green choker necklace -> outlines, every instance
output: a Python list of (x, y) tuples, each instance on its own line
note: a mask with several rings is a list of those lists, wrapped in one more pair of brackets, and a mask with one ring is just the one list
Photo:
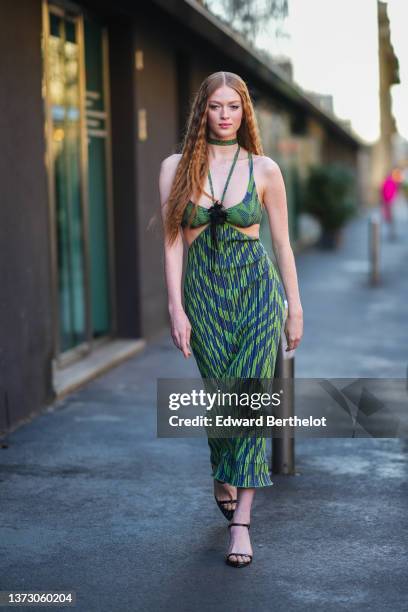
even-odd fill
[(228, 140), (223, 140), (209, 137), (208, 136), (207, 141), (209, 144), (220, 145), (224, 145), (224, 146), (228, 145), (232, 145), (237, 143), (238, 142), (237, 138), (232, 139)]

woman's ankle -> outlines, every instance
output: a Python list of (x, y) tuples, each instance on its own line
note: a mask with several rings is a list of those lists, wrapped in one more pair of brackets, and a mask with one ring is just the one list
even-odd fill
[(251, 508), (249, 507), (240, 507), (239, 501), (234, 512), (233, 518), (232, 520), (233, 522), (250, 523), (251, 517)]

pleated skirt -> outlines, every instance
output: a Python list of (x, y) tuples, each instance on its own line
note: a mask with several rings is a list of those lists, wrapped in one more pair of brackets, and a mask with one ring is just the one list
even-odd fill
[[(202, 379), (273, 379), (279, 341), (285, 316), (284, 291), (277, 271), (260, 239), (251, 237), (226, 223), (217, 226), (218, 249), (213, 243), (209, 225), (198, 235), (188, 249), (183, 291), (185, 311), (192, 327), (190, 345)], [(272, 485), (266, 453), (266, 441), (264, 437), (246, 436), (227, 438), (208, 437), (213, 477), (238, 487), (261, 487)]]

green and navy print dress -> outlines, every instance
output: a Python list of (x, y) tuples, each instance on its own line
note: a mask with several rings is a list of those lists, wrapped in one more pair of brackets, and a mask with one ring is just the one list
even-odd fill
[[(261, 222), (263, 210), (258, 198), (254, 180), (252, 156), (249, 152), (250, 177), (246, 195), (238, 204), (224, 208), (222, 204), (216, 203), (210, 208), (199, 206), (190, 227), (206, 226), (188, 248), (184, 287), (184, 308), (192, 327), (190, 345), (202, 378), (273, 378), (278, 346), (285, 314), (284, 293), (278, 273), (259, 238), (250, 237), (232, 226), (245, 227)], [(212, 477), (238, 487), (262, 487), (272, 485), (266, 453), (266, 438), (250, 436), (224, 438), (208, 437), (211, 463), (215, 466)], [(189, 200), (181, 225), (187, 226), (193, 203)]]

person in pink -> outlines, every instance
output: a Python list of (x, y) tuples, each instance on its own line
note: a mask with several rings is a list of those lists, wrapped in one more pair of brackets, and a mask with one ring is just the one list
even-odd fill
[(385, 178), (381, 186), (381, 196), (382, 212), (384, 220), (388, 223), (390, 230), (390, 238), (395, 238), (395, 230), (393, 220), (392, 208), (397, 192), (398, 185), (390, 172)]

